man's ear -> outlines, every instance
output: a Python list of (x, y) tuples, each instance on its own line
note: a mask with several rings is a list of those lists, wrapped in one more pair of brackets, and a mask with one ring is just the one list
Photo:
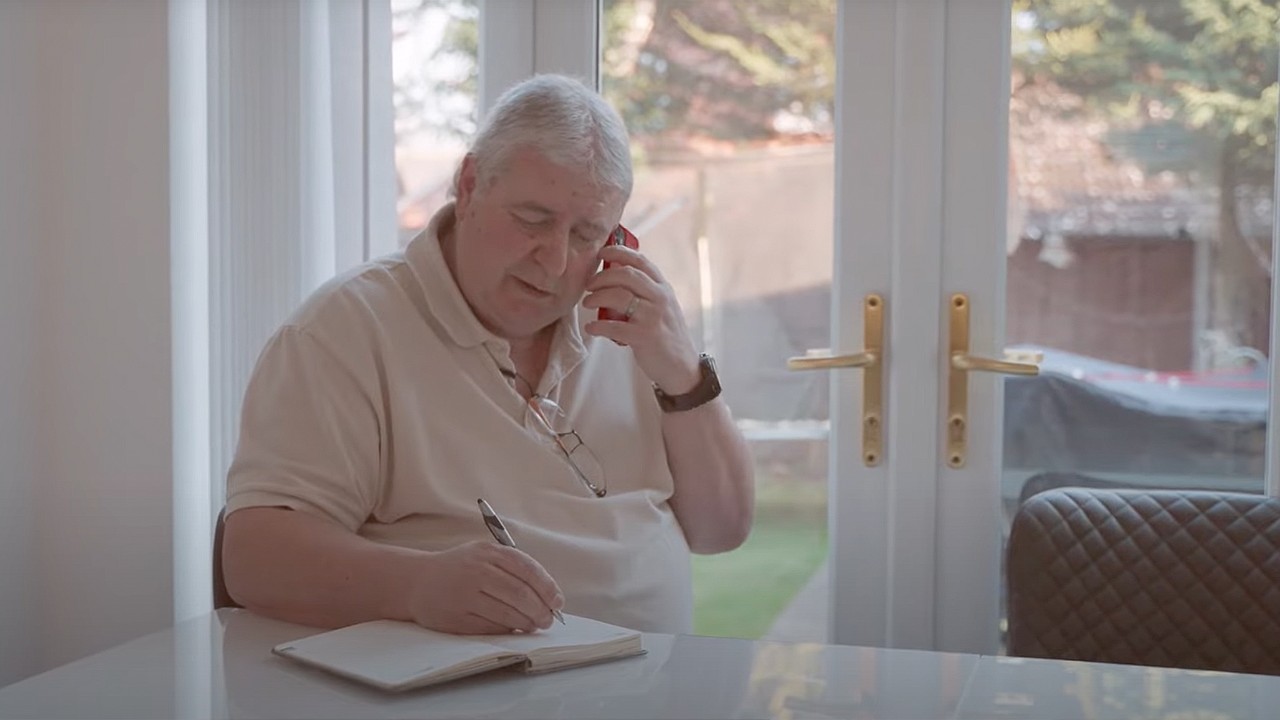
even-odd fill
[(477, 184), (477, 164), (474, 154), (468, 153), (463, 159), (459, 172), (456, 202), (457, 215), (464, 214), (474, 196)]

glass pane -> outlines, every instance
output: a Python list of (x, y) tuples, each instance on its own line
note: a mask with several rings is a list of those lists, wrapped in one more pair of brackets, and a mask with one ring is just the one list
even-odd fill
[(1009, 343), (1045, 352), (1042, 376), (1006, 382), (1003, 493), (1007, 515), (1033, 492), (1064, 485), (1193, 488), (1262, 492), (1266, 428), (1277, 69), (1276, 1), (1206, 2), (1150, 0), (1103, 3), (1027, 0), (1014, 3), (1013, 32), (1007, 330)]
[(475, 0), (392, 0), (392, 65), (396, 139), (397, 203), (400, 247), (404, 245), (425, 226), (436, 210), (445, 202), (455, 168), (476, 128), (478, 9)]
[(717, 357), (726, 397), (751, 442), (756, 462), (758, 503), (755, 530), (742, 548), (724, 555), (695, 557), (695, 631), (707, 635), (826, 640), (826, 516), (828, 381), (825, 373), (789, 373), (786, 357), (828, 346), (833, 222), (833, 122), (835, 78), (835, 0), (733, 1), (606, 0), (603, 5), (602, 85), (605, 95), (621, 112), (632, 135), (637, 183), (624, 220), (676, 289), (698, 342)]

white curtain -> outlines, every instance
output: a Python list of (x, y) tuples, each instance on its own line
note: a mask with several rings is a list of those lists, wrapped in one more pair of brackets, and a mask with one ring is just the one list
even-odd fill
[(175, 336), (184, 335), (183, 348), (175, 348), (175, 396), (182, 394), (184, 407), (175, 408), (175, 498), (175, 603), (177, 620), (209, 610), (211, 522), (225, 500), (225, 475), (236, 446), (242, 395), (256, 359), (267, 338), (310, 292), (333, 275), (365, 260), (370, 246), (385, 246), (378, 238), (395, 236), (394, 181), (389, 60), (390, 22), (385, 0), (172, 0), (175, 73), (185, 72), (204, 92), (184, 91), (190, 121), (206, 133), (175, 130), (175, 163), (186, 159), (180, 175), (192, 179), (184, 193), (175, 192)]

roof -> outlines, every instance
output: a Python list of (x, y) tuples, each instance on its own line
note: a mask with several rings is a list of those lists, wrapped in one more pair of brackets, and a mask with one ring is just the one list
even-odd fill
[(1202, 193), (1197, 193), (1171, 171), (1150, 175), (1135, 161), (1115, 156), (1103, 141), (1110, 127), (1106, 122), (1083, 114), (1082, 99), (1048, 84), (1036, 83), (1020, 86), (1011, 97), (1010, 128), (1011, 230), (1016, 229), (1021, 237), (1037, 240), (1053, 235), (1185, 237), (1189, 229), (1203, 223), (1212, 208)]

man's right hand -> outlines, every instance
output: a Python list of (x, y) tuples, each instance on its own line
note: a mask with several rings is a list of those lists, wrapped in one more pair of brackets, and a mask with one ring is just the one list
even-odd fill
[(416, 580), (409, 581), (405, 612), (414, 622), (433, 630), (458, 634), (502, 634), (516, 630), (528, 632), (549, 627), (554, 619), (550, 610), (563, 608), (564, 598), (558, 586), (545, 569), (530, 556), (519, 550), (484, 541), (474, 541), (448, 550), (432, 553), (423, 557), (416, 563), (420, 569)]
[(305, 625), (334, 628), (377, 619), (412, 621), (429, 628), (450, 633), (491, 634), (548, 627), (553, 619), (549, 607), (561, 608), (565, 602), (559, 587), (540, 565), (523, 552), (486, 541), (476, 541), (437, 553), (372, 542), (331, 520), (279, 507), (252, 507), (228, 513), (222, 561), (229, 592), (237, 602), (262, 615)]

